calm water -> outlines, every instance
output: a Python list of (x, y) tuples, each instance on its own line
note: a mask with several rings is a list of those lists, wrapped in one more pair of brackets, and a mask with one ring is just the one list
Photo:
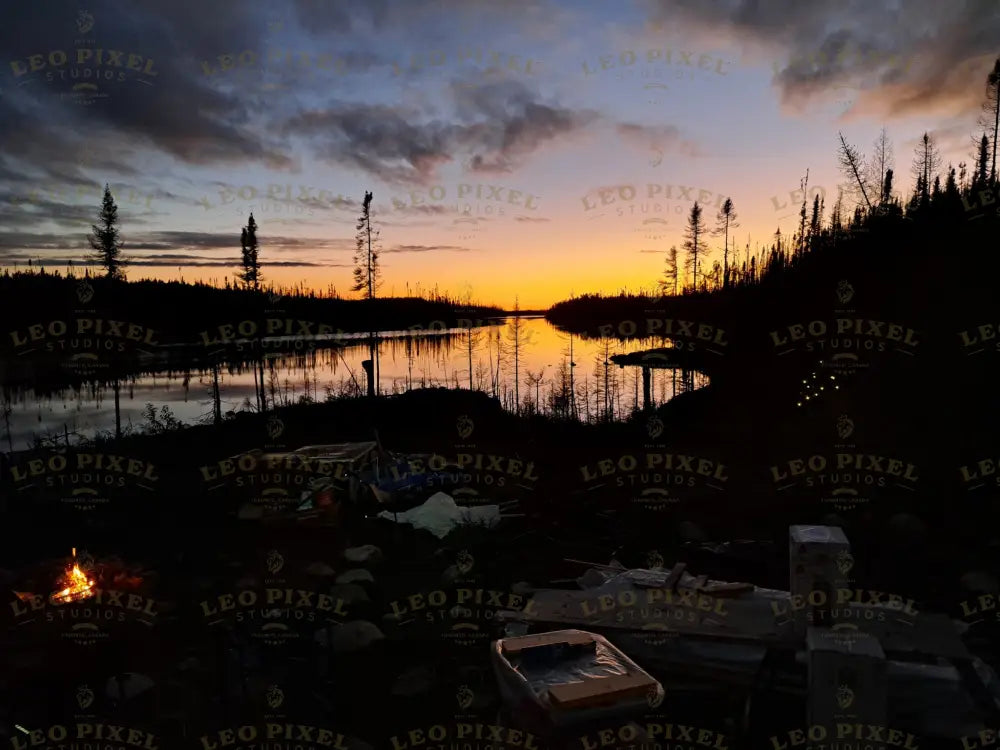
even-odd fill
[[(30, 448), (34, 437), (68, 433), (89, 437), (97, 432), (115, 429), (114, 396), (112, 389), (89, 387), (77, 391), (69, 389), (54, 397), (40, 397), (30, 390), (14, 391), (8, 419), (0, 422), (0, 450)], [(385, 394), (421, 387), (470, 387), (469, 338), (465, 331), (454, 334), (416, 337), (389, 333), (379, 344), (379, 390)], [(265, 369), (269, 405), (275, 399), (279, 406), (306, 398), (323, 401), (330, 394), (353, 393), (366, 387), (362, 361), (369, 357), (366, 343), (351, 341), (342, 348), (269, 355)], [(605, 410), (605, 400), (617, 418), (625, 417), (642, 399), (641, 370), (603, 363), (608, 356), (669, 344), (659, 339), (626, 342), (585, 340), (575, 335), (572, 340), (577, 415), (584, 421), (596, 420)], [(212, 374), (209, 370), (173, 372), (142, 376), (122, 385), (120, 397), (122, 427), (141, 431), (147, 427), (143, 413), (149, 403), (159, 412), (163, 406), (179, 421), (189, 424), (212, 420)], [(521, 318), (519, 335), (518, 398), (523, 408), (552, 413), (552, 395), (560, 393), (564, 371), (568, 388), (570, 337), (541, 318)], [(500, 398), (507, 409), (515, 408), (514, 319), (506, 319), (499, 325), (472, 329), (472, 387)], [(247, 402), (255, 404), (254, 374), (251, 365), (233, 365), (220, 371), (220, 389), (223, 414), (248, 408)], [(681, 371), (665, 370), (652, 371), (652, 401), (659, 405), (684, 390)], [(692, 385), (699, 388), (708, 382), (707, 377), (695, 372)]]

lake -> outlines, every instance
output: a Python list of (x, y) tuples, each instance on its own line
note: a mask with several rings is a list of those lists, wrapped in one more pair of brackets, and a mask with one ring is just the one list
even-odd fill
[[(379, 391), (385, 395), (423, 387), (469, 388), (471, 347), (471, 387), (498, 397), (507, 409), (515, 409), (515, 344), (518, 352), (517, 395), (524, 411), (539, 407), (543, 414), (574, 404), (554, 397), (569, 393), (569, 372), (572, 368), (576, 413), (582, 421), (595, 421), (608, 411), (618, 420), (642, 404), (641, 368), (621, 368), (606, 360), (611, 355), (670, 345), (665, 339), (593, 340), (572, 336), (574, 368), (569, 367), (571, 337), (540, 317), (502, 318), (493, 325), (472, 329), (471, 335), (462, 329), (415, 336), (412, 332), (382, 332), (379, 344)], [(323, 401), (329, 395), (352, 394), (367, 387), (362, 362), (370, 356), (366, 339), (342, 337), (337, 347), (329, 347), (327, 341), (296, 341), (296, 352), (276, 339), (265, 339), (260, 347), (266, 352), (265, 377), (269, 405), (294, 403), (306, 398)], [(0, 424), (0, 446), (18, 451), (30, 448), (36, 436), (67, 435), (87, 438), (115, 427), (114, 394), (110, 387), (91, 384), (78, 389), (68, 388), (53, 395), (39, 395), (29, 388), (10, 389), (7, 402), (9, 414)], [(143, 414), (150, 403), (159, 414), (164, 406), (174, 418), (186, 424), (212, 421), (212, 370), (180, 369), (138, 376), (120, 386), (121, 429), (143, 430), (147, 425)], [(219, 385), (222, 414), (256, 405), (253, 365), (232, 362), (220, 368)], [(653, 369), (651, 387), (652, 404), (659, 405), (686, 389), (707, 385), (708, 376), (669, 369)], [(514, 335), (515, 321), (519, 321), (520, 331)]]

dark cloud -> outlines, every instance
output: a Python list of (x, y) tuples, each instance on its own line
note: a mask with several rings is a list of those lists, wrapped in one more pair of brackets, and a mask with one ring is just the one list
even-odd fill
[(396, 29), (411, 29), (417, 24), (433, 27), (456, 28), (469, 28), (474, 22), (485, 28), (495, 28), (496, 22), (510, 22), (514, 14), (522, 14), (532, 9), (544, 7), (547, 3), (542, 0), (422, 0), (368, 0), (364, 3), (351, 4), (349, 13), (340, 0), (292, 0), (297, 18), (302, 27), (313, 34), (345, 34), (368, 30), (381, 31)]
[(775, 81), (786, 105), (801, 105), (815, 95), (843, 84), (879, 94), (861, 97), (860, 106), (900, 116), (937, 109), (953, 114), (975, 111), (981, 101), (986, 75), (998, 53), (997, 41), (1000, 37), (1000, 6), (993, 0), (910, 0), (880, 3), (858, 0), (836, 3), (785, 2), (777, 0), (646, 0), (651, 22), (665, 28), (690, 25), (717, 38), (727, 36), (733, 44), (765, 46), (782, 57)]
[[(217, 250), (236, 260), (239, 250), (239, 233), (219, 233), (172, 231), (144, 232), (125, 241), (122, 249), (126, 255), (138, 259), (193, 258), (198, 256), (181, 252), (170, 253), (165, 251), (181, 251), (188, 249), (206, 251)], [(27, 251), (78, 250), (82, 257), (92, 252), (83, 232), (75, 236), (66, 234), (17, 232), (0, 232), (0, 262), (11, 256)], [(257, 235), (261, 243), (261, 263), (268, 263), (269, 254), (309, 251), (342, 253), (354, 250), (354, 239), (310, 238), (275, 236), (262, 232)], [(226, 256), (203, 256), (207, 259), (224, 264), (238, 262), (226, 260)], [(132, 255), (138, 251), (164, 251), (166, 252), (140, 255)], [(282, 261), (268, 264), (279, 265), (294, 261)]]
[[(178, 256), (175, 260), (144, 256), (129, 259), (128, 267), (169, 267), (178, 268), (201, 267), (237, 268), (241, 265), (235, 261), (203, 260), (186, 256)], [(56, 266), (97, 266), (102, 265), (97, 261), (76, 257), (43, 256), (22, 254), (6, 256), (0, 255), (5, 265), (27, 265), (29, 260), (34, 264), (47, 267)], [(327, 263), (308, 261), (284, 261), (268, 262), (261, 260), (260, 267), (350, 267), (350, 264)]]
[(437, 251), (464, 252), (471, 252), (475, 251), (474, 249), (460, 246), (436, 245), (427, 246), (421, 245), (400, 245), (382, 251), (385, 253), (417, 253)]
[[(56, 0), (43, 6), (26, 2), (12, 7), (0, 32), (0, 46), (9, 58), (23, 61), (31, 55), (62, 49), (72, 55), (75, 47), (99, 47), (141, 56), (141, 65), (152, 65), (144, 85), (132, 80), (99, 83), (101, 92), (109, 95), (86, 107), (58, 97), (69, 84), (43, 80), (52, 68), (15, 77), (9, 64), (4, 66), (4, 96), (0, 96), (0, 127), (8, 136), (4, 153), (22, 153), (28, 159), (51, 148), (44, 163), (73, 161), (83, 143), (114, 141), (116, 154), (150, 146), (191, 165), (256, 162), (284, 169), (292, 164), (280, 143), (251, 127), (251, 112), (235, 94), (218, 92), (196, 71), (197, 58), (221, 50), (260, 47), (263, 24), (256, 20), (265, 13), (266, 2), (239, 4), (227, 2), (207, 13), (205, 3), (194, 0), (125, 6), (104, 0), (88, 6), (94, 26), (81, 37), (94, 40), (77, 44), (76, 3)], [(67, 139), (66, 130), (77, 135)]]
[(285, 121), (281, 132), (285, 135), (310, 138), (316, 157), (328, 162), (361, 169), (392, 185), (427, 185), (435, 178), (439, 167), (454, 160), (458, 153), (472, 152), (472, 171), (491, 173), (506, 171), (522, 163), (526, 157), (543, 146), (579, 131), (599, 117), (596, 112), (572, 110), (536, 101), (533, 93), (520, 81), (503, 81), (455, 91), (456, 121), (448, 123), (406, 107), (355, 103), (333, 102), (324, 108), (301, 112)]
[[(297, 20), (302, 28), (313, 34), (327, 34), (331, 32), (350, 33), (360, 26), (363, 20), (370, 24), (382, 21), (388, 14), (388, 0), (369, 0), (363, 4), (354, 4), (348, 13), (348, 6), (331, 0), (293, 0), (292, 5)], [(362, 14), (368, 18), (362, 19)]]

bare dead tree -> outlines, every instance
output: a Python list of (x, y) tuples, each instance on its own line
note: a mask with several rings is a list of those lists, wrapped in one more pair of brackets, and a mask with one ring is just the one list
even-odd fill
[(982, 115), (978, 123), (983, 127), (992, 130), (992, 163), (990, 175), (990, 182), (997, 182), (996, 162), (998, 131), (1000, 131), (1000, 57), (995, 62), (994, 67), (987, 76), (985, 97), (982, 107)]
[(728, 235), (730, 229), (739, 227), (737, 220), (737, 216), (732, 199), (727, 197), (719, 209), (716, 219), (717, 223), (715, 231), (717, 235), (719, 234), (723, 235), (725, 239), (723, 265), (723, 288), (728, 288), (730, 281), (730, 271), (728, 259), (729, 255)]
[(868, 186), (866, 186), (864, 158), (855, 147), (847, 143), (842, 133), (838, 132), (840, 143), (839, 157), (838, 161), (842, 172), (849, 180), (853, 178), (870, 213), (873, 207), (868, 196)]
[[(885, 186), (887, 170), (894, 169), (894, 157), (892, 144), (887, 134), (887, 129), (883, 127), (873, 145), (873, 155), (868, 167), (867, 183), (872, 186)], [(877, 205), (882, 205), (891, 201), (891, 196), (885, 195), (884, 189), (879, 191), (878, 201)]]

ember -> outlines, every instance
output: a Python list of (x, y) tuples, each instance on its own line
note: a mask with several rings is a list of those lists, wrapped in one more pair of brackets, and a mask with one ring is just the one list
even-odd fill
[(68, 565), (58, 584), (66, 586), (61, 590), (50, 595), (50, 604), (63, 604), (82, 600), (93, 596), (95, 583), (85, 574), (76, 561), (76, 548), (72, 549), (72, 564)]

